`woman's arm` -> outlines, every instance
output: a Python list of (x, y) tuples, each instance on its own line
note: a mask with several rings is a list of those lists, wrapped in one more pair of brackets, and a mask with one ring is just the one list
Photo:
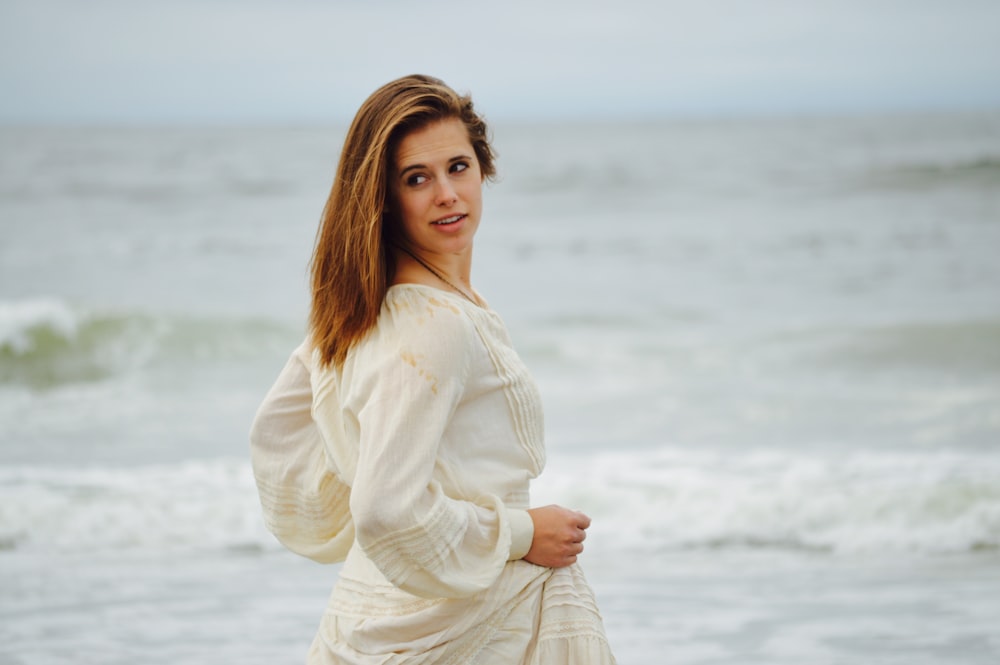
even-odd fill
[(266, 526), (290, 550), (325, 564), (344, 560), (354, 540), (354, 530), (349, 508), (350, 489), (339, 480), (325, 450), (324, 441), (311, 415), (312, 397), (309, 369), (310, 347), (304, 342), (293, 353), (258, 410), (250, 432), (251, 459)]
[[(363, 353), (358, 353), (351, 366), (348, 402), (355, 405), (360, 442), (356, 474), (352, 481), (351, 509), (357, 533), (357, 541), (376, 566), (397, 587), (423, 597), (464, 597), (491, 587), (510, 558), (520, 558), (532, 547), (533, 523), (527, 511), (508, 508), (499, 498), (485, 493), (471, 502), (450, 497), (436, 478), (449, 473), (463, 473), (457, 462), (439, 459), (439, 445), (463, 396), (475, 346), (482, 343), (471, 321), (463, 312), (443, 307), (426, 316), (424, 307), (416, 306), (396, 309), (380, 326)], [(322, 429), (335, 423), (339, 414), (330, 412), (340, 401), (323, 398), (334, 378), (331, 373), (314, 381), (317, 398), (314, 414)]]

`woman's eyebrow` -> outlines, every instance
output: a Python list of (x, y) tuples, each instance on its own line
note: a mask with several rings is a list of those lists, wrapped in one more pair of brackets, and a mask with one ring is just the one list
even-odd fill
[(426, 166), (422, 164), (414, 164), (409, 166), (408, 166), (403, 169), (399, 172), (400, 178), (408, 172), (412, 170), (426, 169)]
[[(426, 165), (417, 163), (417, 164), (408, 165), (399, 172), (399, 176), (401, 177), (411, 170), (427, 169)], [(464, 154), (460, 154), (453, 157), (448, 160), (449, 164), (456, 162), (456, 161), (471, 160), (470, 156)]]

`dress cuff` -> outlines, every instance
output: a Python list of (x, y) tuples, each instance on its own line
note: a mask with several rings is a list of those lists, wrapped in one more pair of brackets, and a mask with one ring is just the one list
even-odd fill
[(533, 541), (534, 527), (530, 514), (526, 510), (514, 509), (508, 509), (508, 515), (511, 531), (511, 541), (509, 561), (521, 559), (527, 554), (531, 547)]

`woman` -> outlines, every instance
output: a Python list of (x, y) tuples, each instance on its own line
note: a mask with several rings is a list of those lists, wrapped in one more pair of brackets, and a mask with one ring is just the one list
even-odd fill
[(593, 596), (576, 562), (590, 522), (586, 515), (557, 506), (529, 509), (529, 482), (542, 470), (544, 456), (539, 395), (499, 318), (470, 285), (473, 239), (481, 218), (481, 184), (496, 173), (486, 127), (470, 101), (434, 78), (410, 75), (381, 87), (363, 104), (349, 129), (313, 255), (310, 336), (294, 353), (260, 408), (251, 431), (252, 460), (267, 525), (289, 549), (321, 562), (345, 561), (308, 657), (308, 663), (455, 663), (510, 664), (613, 663)]

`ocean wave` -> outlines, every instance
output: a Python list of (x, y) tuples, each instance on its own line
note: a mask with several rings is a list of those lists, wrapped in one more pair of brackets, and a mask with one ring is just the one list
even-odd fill
[(984, 320), (947, 323), (914, 323), (868, 329), (857, 334), (828, 353), (828, 359), (834, 362), (860, 364), (867, 368), (930, 368), (959, 371), (965, 374), (972, 372), (1000, 372), (1000, 321)]
[(0, 302), (0, 384), (24, 385), (33, 388), (49, 388), (69, 383), (96, 381), (161, 362), (174, 362), (188, 360), (215, 361), (255, 357), (263, 350), (286, 350), (292, 346), (300, 333), (276, 322), (256, 319), (154, 315), (138, 312), (116, 312), (96, 311), (73, 307), (59, 300), (37, 299), (12, 302)]
[(985, 375), (994, 376), (1000, 373), (1000, 319), (974, 319), (945, 322), (924, 322), (920, 321), (845, 329), (806, 330), (792, 333), (783, 333), (760, 341), (756, 349), (765, 352), (768, 346), (779, 350), (788, 359), (811, 359), (827, 367), (862, 370), (868, 372), (888, 370), (911, 372), (932, 371), (940, 375), (956, 374), (964, 377)]
[[(695, 549), (768, 548), (815, 551), (832, 555), (933, 555), (1000, 549), (1000, 458), (938, 454), (856, 454), (833, 458), (774, 451), (749, 454), (671, 450), (620, 453), (554, 462), (532, 490), (536, 505), (554, 502), (584, 510), (594, 518), (588, 552), (657, 553)], [(70, 551), (166, 549), (262, 551), (281, 547), (264, 529), (251, 470), (246, 460), (204, 460), (133, 468), (92, 468), (0, 467), (0, 548), (28, 550), (40, 548)]]
[(602, 456), (567, 468), (547, 491), (560, 502), (589, 509), (595, 521), (595, 529), (616, 548), (647, 552), (700, 548), (767, 547), (819, 551), (833, 554), (888, 553), (942, 554), (1000, 548), (1000, 459), (940, 454), (852, 454), (837, 458), (774, 452), (742, 454), (669, 450), (651, 454), (629, 453)]
[(650, 178), (644, 171), (623, 162), (604, 164), (596, 166), (580, 162), (559, 165), (546, 169), (540, 169), (535, 164), (536, 172), (529, 172), (525, 177), (515, 180), (512, 185), (519, 193), (530, 196), (543, 194), (549, 196), (564, 194), (583, 194), (592, 196), (595, 191), (600, 191), (606, 195), (610, 192), (621, 193), (644, 190), (650, 183)]
[(142, 549), (173, 550), (233, 549), (252, 550), (278, 547), (261, 522), (253, 477), (246, 461), (192, 461), (179, 464), (133, 468), (93, 468), (75, 469), (32, 467), (0, 467), (0, 549), (22, 549), (41, 548), (75, 552)]
[(214, 199), (224, 196), (236, 199), (245, 198), (253, 199), (287, 197), (297, 194), (294, 183), (281, 180), (264, 178), (256, 179), (219, 179), (213, 182), (184, 183), (144, 182), (129, 182), (124, 178), (111, 182), (72, 180), (53, 185), (49, 182), (39, 183), (10, 183), (0, 186), (0, 194), (7, 200), (25, 202), (49, 201), (60, 198), (72, 201), (104, 200), (158, 206), (184, 204)]
[(1000, 374), (1000, 319), (985, 318), (948, 321), (911, 321), (880, 325), (836, 326), (777, 331), (752, 339), (737, 349), (741, 354), (767, 363), (774, 369), (785, 366), (812, 372), (834, 370), (871, 374), (889, 372), (895, 375), (931, 373), (939, 377), (983, 378), (994, 381)]
[(882, 188), (901, 189), (923, 189), (928, 187), (958, 184), (995, 186), (1000, 176), (1000, 156), (984, 156), (980, 157), (949, 162), (904, 164), (894, 167), (874, 171), (870, 173), (867, 180), (869, 184)]

